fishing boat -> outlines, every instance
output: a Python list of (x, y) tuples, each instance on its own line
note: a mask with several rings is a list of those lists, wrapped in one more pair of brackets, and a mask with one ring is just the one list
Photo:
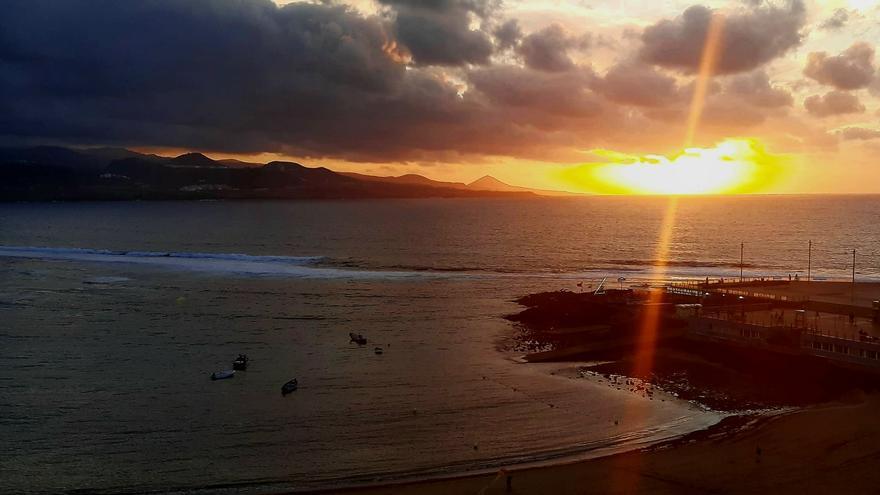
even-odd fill
[(235, 374), (235, 370), (226, 370), (222, 371), (215, 372), (211, 374), (211, 380), (218, 380), (234, 378)]
[(295, 378), (285, 383), (282, 387), (282, 395), (286, 395), (292, 392), (297, 390), (298, 386), (298, 382)]
[(239, 354), (237, 358), (233, 362), (233, 370), (246, 370), (248, 365), (249, 360), (246, 354)]
[(383, 350), (382, 348), (377, 346), (377, 347), (374, 348), (374, 353), (378, 355), (379, 355), (383, 354)]
[(350, 342), (354, 342), (358, 344), (359, 345), (366, 345), (367, 343), (367, 339), (361, 334), (349, 333), (350, 338)]

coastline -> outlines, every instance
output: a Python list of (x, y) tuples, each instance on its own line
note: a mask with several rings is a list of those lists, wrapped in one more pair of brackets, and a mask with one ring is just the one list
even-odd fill
[[(646, 376), (633, 373), (627, 329), (640, 319), (625, 307), (613, 304), (620, 297), (608, 296), (612, 303), (593, 302), (580, 294), (558, 292), (528, 295), (516, 301), (528, 309), (507, 318), (521, 326), (520, 345), (535, 345), (522, 361), (572, 362), (572, 358), (600, 358), (598, 362), (582, 368), (581, 375), (604, 377), (614, 388), (637, 392), (653, 400), (655, 391), (709, 406), (713, 410), (730, 414), (711, 426), (643, 446), (629, 445), (629, 450), (603, 454), (594, 450), (535, 462), (513, 463), (502, 469), (461, 472), (424, 479), (377, 480), (369, 483), (296, 493), (408, 494), (413, 493), (673, 493), (757, 492), (796, 493), (813, 489), (805, 480), (819, 477), (831, 487), (841, 488), (841, 476), (863, 476), (872, 482), (859, 487), (873, 487), (873, 471), (861, 472), (865, 459), (880, 458), (880, 448), (873, 447), (880, 436), (880, 427), (870, 422), (880, 409), (880, 395), (867, 396), (860, 390), (877, 390), (859, 385), (858, 375), (831, 373), (834, 369), (788, 358), (780, 365), (778, 356), (764, 356), (755, 348), (736, 353), (730, 348), (716, 349), (704, 342), (686, 343), (675, 319), (663, 320), (664, 333), (659, 336), (675, 343), (671, 351), (657, 352), (659, 371)], [(672, 378), (685, 370), (687, 379), (680, 385)], [(829, 452), (844, 453), (829, 464)], [(766, 460), (771, 453), (774, 458), (772, 467)]]
[[(555, 466), (579, 464), (630, 453), (660, 449), (707, 435), (716, 435), (787, 412), (782, 410), (748, 411), (743, 410), (735, 412), (713, 410), (695, 401), (679, 398), (659, 388), (654, 398), (617, 388), (604, 376), (583, 376), (575, 362), (531, 363), (507, 355), (504, 359), (516, 363), (524, 371), (558, 379), (571, 380), (571, 386), (597, 386), (609, 392), (640, 396), (646, 401), (657, 399), (657, 406), (666, 401), (678, 403), (709, 413), (714, 417), (711, 422), (699, 421), (693, 425), (694, 418), (680, 418), (681, 422), (643, 430), (637, 438), (615, 438), (614, 434), (602, 441), (575, 443), (568, 447), (547, 451), (533, 451), (504, 458), (488, 458), (476, 464), (470, 463), (443, 465), (421, 471), (404, 471), (329, 480), (316, 487), (277, 490), (270, 493), (284, 494), (377, 493), (395, 493), (405, 487), (414, 487), (414, 493), (421, 493), (422, 487), (438, 485), (441, 493), (447, 493), (446, 484), (487, 477), (492, 478), (502, 471), (525, 471), (549, 469)], [(636, 420), (643, 412), (636, 410), (624, 414), (620, 421)], [(681, 427), (686, 424), (692, 426), (686, 429)]]
[[(492, 472), (464, 473), (438, 478), (369, 484), (292, 493), (326, 494), (333, 493), (368, 495), (376, 494), (507, 493), (760, 493), (829, 493), (846, 486), (853, 494), (875, 490), (880, 480), (880, 474), (875, 466), (880, 457), (880, 424), (873, 420), (880, 408), (880, 394), (866, 397), (855, 396), (839, 401), (768, 415), (747, 415), (731, 416), (711, 427), (649, 447), (585, 460), (562, 459), (537, 465), (520, 465)], [(506, 476), (511, 476), (511, 491), (507, 491)]]

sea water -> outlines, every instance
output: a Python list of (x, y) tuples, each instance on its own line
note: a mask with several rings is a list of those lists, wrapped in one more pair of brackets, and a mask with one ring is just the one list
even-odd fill
[[(530, 292), (596, 286), (605, 277), (612, 286), (651, 279), (660, 260), (673, 278), (738, 277), (742, 242), (745, 275), (784, 278), (807, 271), (807, 242), (813, 240), (812, 274), (827, 278), (846, 278), (855, 248), (859, 280), (880, 278), (878, 196), (852, 197), (747, 197), (679, 199), (667, 259), (657, 260), (659, 232), (668, 206), (665, 198), (496, 199), (293, 202), (160, 202), (0, 204), (0, 493), (196, 491), (205, 493), (268, 492), (496, 468), (521, 462), (623, 450), (706, 427), (721, 417), (691, 404), (643, 397), (565, 372), (566, 365), (520, 364), (506, 345), (514, 330), (501, 316), (520, 310), (513, 300)], [(231, 380), (211, 382), (210, 373), (230, 368), (239, 352), (251, 356), (251, 366)], [(280, 385), (297, 377), (300, 389), (284, 397)], [(348, 332), (365, 334), (370, 343), (362, 347), (349, 342)]]

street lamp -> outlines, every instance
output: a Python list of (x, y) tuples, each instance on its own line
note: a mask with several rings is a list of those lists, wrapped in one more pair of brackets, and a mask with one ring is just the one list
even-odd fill
[(807, 280), (811, 282), (811, 256), (812, 246), (812, 242), (810, 239), (808, 247), (808, 273)]

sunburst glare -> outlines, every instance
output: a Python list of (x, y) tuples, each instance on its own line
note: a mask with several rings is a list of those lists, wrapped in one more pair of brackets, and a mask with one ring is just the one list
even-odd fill
[(593, 150), (594, 154), (608, 160), (590, 163), (562, 171), (561, 178), (565, 183), (581, 191), (612, 194), (694, 195), (707, 194), (748, 193), (761, 191), (775, 183), (783, 173), (789, 156), (770, 154), (756, 139), (727, 139), (710, 148), (688, 148), (675, 156), (652, 155), (627, 155), (605, 150)]

